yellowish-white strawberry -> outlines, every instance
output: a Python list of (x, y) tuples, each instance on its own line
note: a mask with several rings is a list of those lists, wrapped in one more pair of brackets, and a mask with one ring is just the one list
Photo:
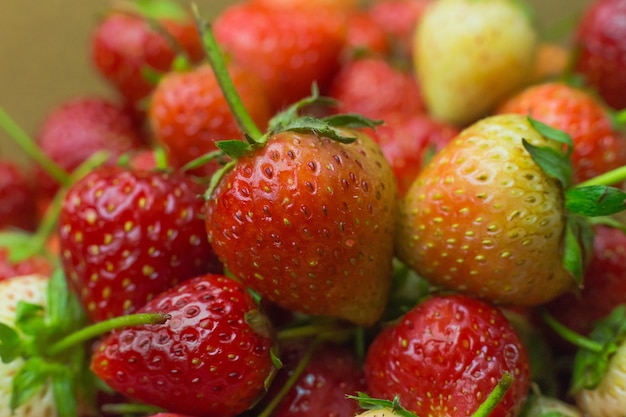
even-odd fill
[(466, 125), (487, 114), (489, 110), (501, 100), (526, 82), (534, 58), (537, 34), (527, 11), (516, 0), (439, 0), (432, 3), (425, 11), (414, 35), (413, 43), (416, 74), (421, 86), (428, 109), (435, 118), (461, 125)]
[[(25, 363), (22, 358), (17, 358), (9, 363), (0, 362), (0, 417), (57, 417), (57, 412), (52, 393), (51, 385), (46, 383), (24, 404), (20, 406), (12, 414), (10, 407), (13, 380)], [(9, 278), (0, 282), (0, 322), (8, 326), (14, 326), (18, 304), (21, 301), (45, 307), (47, 303), (46, 296), (49, 277), (37, 274)]]

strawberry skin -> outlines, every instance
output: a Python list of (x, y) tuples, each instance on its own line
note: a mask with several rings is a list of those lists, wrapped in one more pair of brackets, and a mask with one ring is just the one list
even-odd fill
[(96, 321), (133, 312), (159, 293), (184, 280), (205, 272), (215, 272), (218, 266), (204, 231), (204, 224), (201, 218), (203, 203), (199, 196), (202, 191), (197, 184), (180, 174), (148, 171), (139, 171), (112, 166), (96, 169), (71, 186), (64, 200), (59, 219), (60, 252), (66, 275), (79, 296), (91, 320)]
[(32, 231), (36, 228), (37, 220), (37, 210), (36, 201), (33, 197), (34, 186), (29, 174), (24, 169), (9, 160), (4, 160), (0, 162), (0, 229), (15, 227), (28, 231)]
[(420, 416), (435, 415), (450, 415), (459, 416), (472, 415), (493, 389), (504, 373), (508, 373), (514, 377), (514, 381), (504, 398), (489, 416), (494, 417), (512, 417), (518, 415), (530, 385), (530, 373), (527, 353), (514, 329), (499, 310), (489, 304), (464, 295), (434, 296), (417, 305), (398, 321), (382, 330), (369, 347), (365, 361), (365, 371), (369, 395), (376, 398), (393, 399), (395, 395), (399, 395), (401, 405)]
[(283, 132), (269, 137), (265, 145), (238, 159), (234, 168), (226, 173), (207, 202), (207, 233), (216, 253), (228, 269), (246, 284), (281, 307), (310, 314), (338, 317), (360, 324), (373, 324), (380, 316), (385, 306), (389, 290), (392, 259), (393, 220), (396, 206), (396, 188), (392, 170), (377, 145), (366, 135), (349, 132), (345, 134), (357, 136), (356, 142), (345, 144), (311, 134)]
[(274, 343), (269, 321), (258, 309), (257, 304), (244, 286), (222, 275), (207, 274), (193, 278), (161, 294), (144, 306), (139, 312), (161, 312), (172, 316), (165, 324), (126, 328), (112, 333), (96, 347), (91, 363), (92, 371), (111, 387), (127, 396), (172, 412), (197, 416), (232, 417), (250, 408), (264, 391), (265, 382), (274, 372), (270, 351)]
[(545, 303), (566, 291), (575, 281), (562, 265), (562, 238), (565, 225), (564, 196), (560, 183), (545, 173), (533, 160), (522, 144), (523, 137), (534, 146), (546, 146), (558, 149), (557, 145), (534, 130), (524, 115), (500, 115), (486, 118), (467, 128), (434, 156), (412, 185), (401, 205), (396, 238), (396, 246), (398, 257), (435, 285), (467, 292), (501, 303), (530, 306)]

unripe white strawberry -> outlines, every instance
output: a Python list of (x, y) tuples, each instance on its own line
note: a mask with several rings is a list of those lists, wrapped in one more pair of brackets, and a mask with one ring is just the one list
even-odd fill
[[(9, 407), (11, 395), (13, 378), (24, 364), (24, 359), (18, 358), (7, 364), (0, 361), (0, 417), (56, 417), (57, 413), (50, 384), (45, 384), (43, 388), (31, 397), (29, 401), (16, 409), (13, 415)], [(13, 327), (15, 322), (16, 310), (19, 300), (45, 307), (47, 303), (46, 297), (48, 277), (37, 274), (18, 276), (0, 282), (0, 323)]]

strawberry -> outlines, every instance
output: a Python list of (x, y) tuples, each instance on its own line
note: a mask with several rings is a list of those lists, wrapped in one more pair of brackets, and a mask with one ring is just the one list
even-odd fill
[(365, 373), (369, 394), (376, 398), (391, 399), (397, 396), (402, 406), (418, 415), (470, 415), (475, 412), (503, 376), (507, 374), (513, 377), (513, 381), (506, 394), (489, 416), (517, 416), (530, 388), (530, 373), (527, 353), (514, 329), (504, 316), (501, 311), (489, 304), (465, 295), (433, 295), (413, 308), (398, 320), (390, 324), (377, 334), (368, 349), (365, 361)]
[(158, 311), (171, 316), (165, 324), (126, 328), (113, 332), (98, 344), (91, 359), (91, 367), (94, 373), (115, 390), (145, 403), (162, 407), (171, 412), (199, 416), (233, 417), (251, 407), (263, 393), (274, 372), (271, 350), (274, 343), (271, 326), (245, 287), (239, 283), (224, 276), (209, 274), (199, 276), (184, 282), (160, 294), (143, 307), (140, 312)]
[(623, 92), (626, 91), (626, 29), (622, 23), (626, 15), (626, 0), (596, 0), (588, 5), (576, 28), (573, 41), (573, 48), (575, 52), (573, 56), (573, 69), (575, 73), (583, 76), (587, 84), (596, 90), (599, 94), (613, 109), (620, 110), (626, 107), (626, 98)]
[(204, 56), (202, 44), (198, 36), (194, 21), (187, 11), (175, 3), (167, 0), (148, 2), (134, 2), (130, 7), (127, 3), (120, 11), (112, 6), (93, 29), (90, 47), (91, 59), (95, 68), (102, 77), (112, 84), (132, 109), (141, 113), (143, 107), (142, 100), (148, 97), (156, 82), (145, 76), (147, 72), (165, 73), (170, 70), (177, 55), (184, 54), (191, 63), (200, 62)]
[[(138, 148), (142, 146), (139, 134), (130, 116), (123, 107), (107, 99), (95, 96), (71, 98), (60, 103), (50, 110), (40, 125), (35, 139), (41, 150), (61, 168), (68, 172), (72, 172), (92, 155), (99, 151), (106, 151), (110, 153), (113, 160), (125, 153)], [(59, 188), (59, 184), (40, 166), (37, 170), (38, 191), (42, 194), (42, 199), (50, 199)]]
[[(328, 343), (323, 343), (319, 346), (310, 340), (296, 340), (284, 342), (280, 345), (280, 358), (283, 365), (277, 374), (270, 389), (259, 408), (263, 413), (268, 413), (267, 402), (277, 402), (271, 409), (273, 417), (315, 417), (325, 415), (330, 415), (340, 417), (353, 417), (358, 409), (358, 404), (346, 398), (346, 395), (354, 395), (358, 392), (366, 389), (365, 380), (363, 370), (353, 351), (346, 346)], [(289, 390), (278, 402), (275, 398), (286, 384), (290, 386)], [(290, 382), (296, 372), (299, 372), (295, 381)], [(302, 370), (302, 361), (307, 361)]]
[(348, 14), (347, 19), (347, 27), (346, 42), (343, 53), (344, 59), (348, 59), (355, 54), (369, 54), (377, 56), (389, 56), (391, 53), (391, 44), (384, 29), (378, 24), (370, 13), (366, 10), (358, 10)]
[(395, 67), (388, 61), (382, 57), (370, 57), (348, 61), (334, 77), (328, 94), (337, 100), (336, 113), (357, 113), (369, 118), (380, 119), (390, 113), (414, 114), (424, 112), (424, 105), (420, 89), (412, 73), (407, 72)]
[[(221, 91), (210, 65), (202, 65), (194, 69), (182, 73), (172, 72), (163, 77), (153, 93), (149, 109), (149, 120), (156, 141), (166, 149), (169, 165), (180, 168), (189, 162), (205, 154), (216, 150), (215, 140), (244, 138)], [(252, 74), (231, 62), (229, 73), (253, 120), (260, 126), (266, 126), (271, 116), (271, 106), (264, 90), (263, 84)], [(205, 165), (204, 172), (209, 174), (217, 168), (217, 163)]]
[(50, 259), (42, 255), (34, 255), (18, 261), (11, 260), (11, 252), (8, 248), (0, 246), (0, 281), (8, 279), (17, 276), (38, 274), (39, 275), (48, 276), (52, 273), (53, 265)]
[(200, 186), (181, 174), (153, 171), (142, 171), (113, 166), (106, 166), (94, 170), (72, 185), (65, 196), (59, 219), (60, 252), (64, 269), (73, 288), (80, 297), (90, 319), (96, 321), (132, 312), (159, 293), (184, 280), (202, 273), (220, 271), (204, 231), (204, 222), (202, 218), (203, 202), (198, 196), (202, 193)]
[[(217, 16), (213, 23), (215, 35), (221, 48), (245, 69), (257, 75), (265, 85), (274, 110), (281, 109), (307, 96), (314, 82), (324, 91), (339, 66), (339, 60), (345, 44), (346, 34), (346, 20), (343, 13), (320, 9), (313, 13), (305, 9), (271, 7), (251, 2), (243, 2), (229, 6)], [(251, 41), (262, 38), (262, 42)]]
[(385, 123), (371, 132), (372, 137), (379, 145), (383, 153), (393, 169), (398, 185), (398, 193), (400, 197), (404, 196), (431, 156), (441, 149), (460, 132), (455, 126), (435, 120), (426, 113), (416, 113), (414, 114), (392, 114), (384, 117)]
[[(435, 285), (472, 293), (498, 303), (528, 306), (543, 304), (557, 297), (580, 282), (589, 256), (592, 232), (586, 216), (606, 215), (624, 210), (623, 193), (617, 189), (601, 185), (572, 187), (573, 169), (569, 158), (573, 147), (571, 138), (537, 121), (521, 115), (509, 114), (488, 117), (469, 126), (434, 156), (412, 185), (401, 204), (396, 237), (396, 250), (398, 257)], [(607, 205), (602, 204), (605, 198), (613, 201)]]
[(33, 196), (34, 184), (29, 171), (27, 171), (22, 167), (8, 160), (2, 160), (0, 163), (0, 229), (13, 227), (28, 231), (34, 230), (37, 222), (37, 212), (36, 201)]
[(608, 226), (598, 225), (595, 229), (593, 245), (593, 251), (590, 262), (583, 279), (584, 285), (582, 289), (564, 294), (546, 305), (546, 309), (558, 320), (564, 325), (576, 332), (586, 335), (591, 331), (595, 322), (606, 316), (618, 305), (626, 303), (626, 234), (622, 230)]
[(610, 170), (626, 165), (626, 140), (620, 136), (613, 128), (610, 115), (605, 104), (590, 92), (558, 81), (553, 81), (527, 87), (503, 102), (496, 111), (501, 114), (510, 113), (526, 114), (555, 128), (566, 132), (572, 137), (574, 144), (572, 159), (575, 170), (575, 180), (581, 182), (590, 179)]
[(437, 119), (462, 126), (469, 124), (489, 114), (498, 103), (524, 85), (531, 69), (534, 58), (537, 34), (526, 10), (516, 0), (491, 0), (487, 1), (455, 0), (434, 1), (423, 13), (413, 39), (413, 57), (416, 76), (421, 87), (428, 110)]
[(350, 13), (354, 11), (358, 8), (358, 0), (318, 0), (314, 2), (307, 0), (248, 0), (253, 3), (273, 8), (286, 8), (314, 12), (322, 10), (330, 10)]

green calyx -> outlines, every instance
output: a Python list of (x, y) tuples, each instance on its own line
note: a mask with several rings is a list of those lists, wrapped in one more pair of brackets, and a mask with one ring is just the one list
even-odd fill
[(593, 243), (592, 218), (613, 215), (626, 209), (626, 193), (611, 185), (626, 180), (626, 167), (622, 167), (579, 184), (574, 184), (574, 170), (571, 158), (574, 145), (572, 138), (567, 134), (529, 117), (528, 121), (535, 130), (548, 139), (562, 144), (564, 148), (562, 152), (546, 146), (534, 146), (524, 140), (523, 145), (532, 158), (547, 175), (558, 181), (564, 191), (565, 209), (567, 217), (564, 238), (563, 262), (564, 268), (570, 272), (579, 286), (581, 286), (585, 269)]
[(0, 322), (0, 358), (5, 365), (17, 359), (25, 361), (13, 378), (10, 405), (12, 412), (28, 401), (47, 384), (51, 384), (58, 415), (62, 417), (73, 417), (77, 415), (77, 398), (92, 400), (95, 390), (95, 377), (89, 369), (89, 357), (86, 343), (115, 329), (148, 324), (161, 324), (168, 320), (169, 316), (159, 313), (136, 314), (118, 317), (105, 321), (86, 326), (87, 322), (80, 302), (69, 289), (63, 272), (59, 267), (48, 281), (45, 307), (21, 301), (17, 305), (15, 322), (11, 325)]

